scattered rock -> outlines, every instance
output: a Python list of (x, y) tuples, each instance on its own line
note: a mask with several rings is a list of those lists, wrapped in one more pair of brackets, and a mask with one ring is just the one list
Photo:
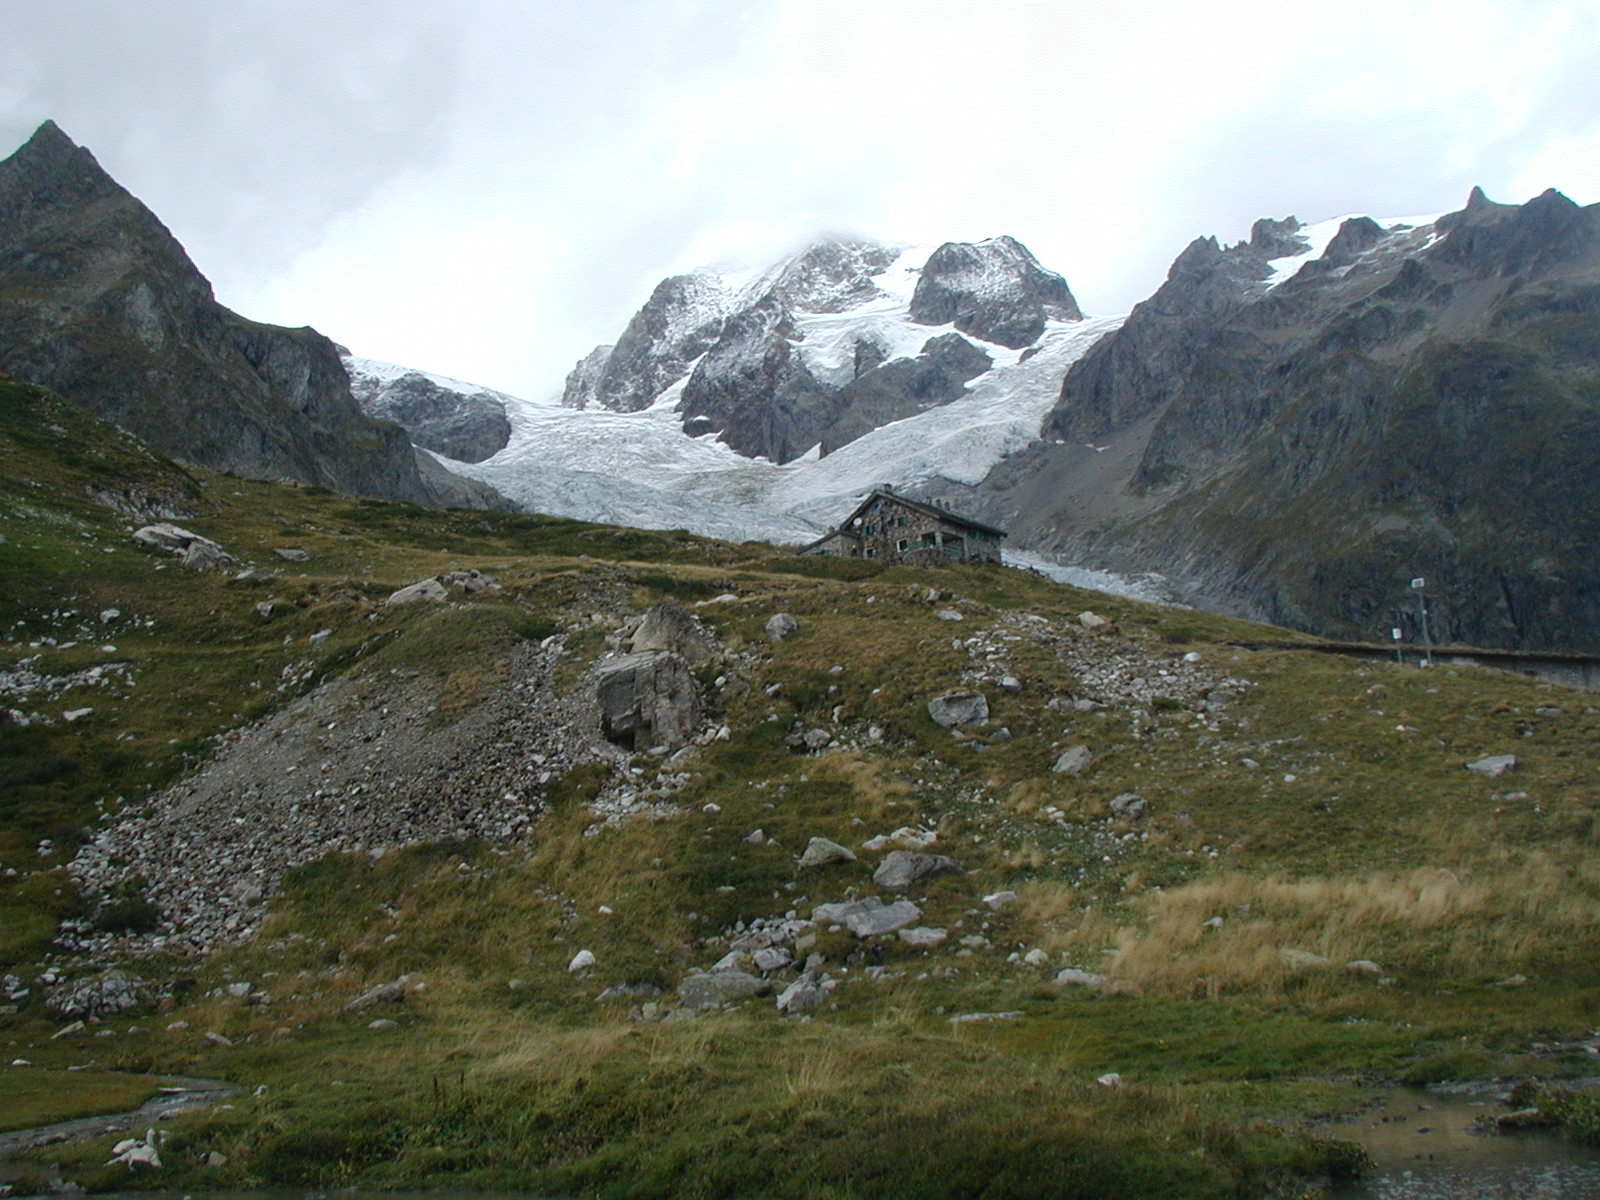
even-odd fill
[(863, 848), (874, 853), (890, 848), (915, 851), (926, 850), (937, 842), (937, 831), (911, 827), (901, 827), (888, 834), (880, 834), (863, 843)]
[(799, 625), (797, 619), (789, 613), (777, 613), (767, 620), (765, 627), (765, 633), (769, 640), (775, 643), (781, 641), (797, 632)]
[(1075, 986), (1080, 986), (1098, 989), (1104, 988), (1108, 981), (1108, 977), (1102, 974), (1076, 968), (1068, 967), (1058, 972), (1054, 980), (1057, 984)]
[(305, 562), (310, 560), (312, 556), (308, 551), (297, 547), (275, 547), (272, 552), (282, 559), (293, 562)]
[(897, 934), (900, 940), (915, 948), (926, 949), (934, 949), (947, 940), (948, 932), (943, 928), (920, 926), (898, 929)]
[(117, 970), (112, 970), (96, 976), (65, 983), (54, 989), (45, 1000), (45, 1006), (63, 1020), (78, 1021), (114, 1016), (137, 1009), (151, 1002), (153, 996), (148, 986), (137, 977)]
[(1359, 959), (1349, 961), (1344, 964), (1344, 969), (1353, 973), (1376, 975), (1381, 974), (1382, 970), (1379, 964), (1371, 960)]
[(936, 615), (938, 620), (949, 622), (961, 622), (965, 619), (962, 613), (954, 609), (948, 608), (939, 611)]
[(1075, 745), (1062, 752), (1051, 768), (1054, 773), (1078, 775), (1089, 766), (1093, 758), (1092, 751), (1085, 745)]
[(1144, 817), (1147, 811), (1147, 802), (1142, 796), (1132, 792), (1125, 792), (1112, 799), (1109, 805), (1110, 811), (1114, 816), (1130, 820), (1138, 820)]
[(993, 911), (1001, 911), (1017, 901), (1018, 897), (1014, 890), (1001, 890), (983, 897), (983, 903)]
[(777, 997), (776, 1004), (779, 1011), (792, 1015), (800, 1015), (816, 1011), (825, 1001), (829, 994), (825, 984), (808, 973), (790, 983)]
[(780, 969), (790, 964), (793, 960), (793, 953), (785, 947), (763, 947), (756, 950), (752, 957), (755, 966), (764, 973)]
[(1514, 754), (1493, 755), (1464, 765), (1467, 770), (1489, 777), (1499, 777), (1518, 767), (1518, 761)]
[(737, 969), (728, 969), (692, 974), (683, 979), (676, 990), (686, 1006), (697, 1009), (712, 1008), (768, 991), (771, 985), (761, 978)]
[(373, 1030), (383, 1030), (398, 1028), (398, 1022), (388, 1018), (377, 1018), (370, 1022), (367, 1027)]
[(592, 952), (586, 949), (582, 949), (570, 960), (567, 968), (570, 973), (575, 973), (590, 969), (596, 965), (596, 957)]
[(904, 850), (896, 850), (887, 855), (873, 875), (874, 882), (880, 886), (893, 891), (905, 891), (915, 882), (940, 875), (963, 870), (962, 864), (949, 857)]
[(813, 909), (812, 920), (820, 924), (842, 924), (859, 938), (866, 938), (894, 931), (913, 924), (921, 918), (923, 912), (914, 904), (902, 900), (886, 906), (878, 897), (869, 897), (859, 901), (819, 905)]
[(413, 978), (409, 975), (403, 975), (393, 981), (375, 986), (349, 1002), (345, 1007), (345, 1012), (358, 1012), (382, 1004), (403, 1002), (406, 997), (407, 988)]
[(982, 693), (960, 690), (947, 692), (929, 701), (926, 706), (929, 716), (939, 725), (948, 729), (981, 723), (989, 719), (989, 710), (987, 699)]
[(1016, 1020), (1021, 1019), (1025, 1013), (1019, 1010), (1009, 1010), (996, 1012), (973, 1012), (954, 1016), (949, 1019), (951, 1024), (964, 1024), (987, 1023)]
[(207, 569), (232, 563), (236, 561), (216, 543), (175, 525), (167, 524), (153, 524), (141, 528), (132, 535), (135, 541), (150, 548), (163, 550), (179, 556), (185, 565), (195, 569)]
[(819, 837), (811, 837), (797, 864), (803, 868), (820, 866), (836, 863), (857, 861), (856, 855), (846, 847), (828, 839)]
[(448, 593), (443, 583), (436, 577), (431, 577), (397, 590), (387, 597), (385, 604), (391, 605), (412, 603), (424, 601), (441, 601), (448, 598)]
[(1111, 621), (1091, 611), (1083, 611), (1078, 618), (1079, 624), (1085, 629), (1091, 631), (1100, 631), (1109, 629), (1112, 625)]

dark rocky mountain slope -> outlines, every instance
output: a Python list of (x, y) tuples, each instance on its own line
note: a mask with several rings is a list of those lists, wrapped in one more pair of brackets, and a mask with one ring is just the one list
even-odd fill
[(1258, 223), (1249, 241), (1225, 249), (1209, 238), (1195, 241), (1176, 261), (1165, 284), (1069, 371), (1039, 447), (1000, 466), (979, 490), (982, 511), (1026, 545), (1111, 568), (1161, 571), (1183, 582), (1198, 603), (1327, 633), (1377, 638), (1414, 621), (1410, 579), (1426, 577), (1438, 635), (1471, 643), (1519, 647), (1600, 648), (1600, 206), (1581, 208), (1553, 190), (1521, 206), (1492, 203), (1476, 189), (1465, 209), (1420, 227), (1384, 227), (1366, 217), (1347, 220), (1322, 252), (1281, 282), (1273, 272), (1308, 247), (1296, 221)]
[(166, 453), (212, 468), (258, 478), (285, 478), (351, 493), (436, 505), (496, 503), (493, 491), (428, 464), (423, 468), (400, 426), (367, 418), (353, 399), (334, 343), (310, 328), (288, 329), (248, 321), (217, 303), (207, 281), (161, 221), (49, 121), (0, 167), (0, 370), (57, 392), (131, 431)]

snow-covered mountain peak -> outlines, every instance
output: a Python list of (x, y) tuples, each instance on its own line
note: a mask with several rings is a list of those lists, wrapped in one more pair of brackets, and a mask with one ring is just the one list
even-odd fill
[(737, 299), (742, 309), (771, 299), (793, 313), (839, 313), (877, 299), (881, 292), (875, 280), (899, 259), (903, 249), (858, 237), (836, 236), (819, 239), (770, 268), (742, 288)]

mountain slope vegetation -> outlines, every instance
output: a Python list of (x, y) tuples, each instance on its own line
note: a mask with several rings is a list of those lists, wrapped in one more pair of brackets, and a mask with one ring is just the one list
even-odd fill
[[(1366, 1082), (1584, 1073), (1596, 1018), (1595, 713), (1585, 694), (1510, 675), (1323, 656), (1311, 637), (1079, 591), (1003, 567), (928, 569), (799, 558), (774, 548), (516, 514), (432, 510), (184, 468), (42, 389), (0, 382), (0, 762), (8, 773), (0, 822), (0, 1038), (28, 1065), (0, 1077), (14, 1128), (98, 1107), (180, 1073), (237, 1084), (229, 1104), (172, 1119), (159, 1170), (105, 1164), (113, 1137), (26, 1151), (16, 1161), (93, 1187), (464, 1187), (562, 1195), (1283, 1196), (1360, 1168), (1359, 1150), (1306, 1133), (1310, 1117), (1360, 1107)], [(604, 696), (637, 657), (680, 660), (696, 702), (680, 737), (663, 716), (647, 738), (607, 738)], [(216, 543), (234, 562), (199, 570), (131, 535), (165, 523)], [(408, 602), (393, 593), (430, 578), (439, 586)]]

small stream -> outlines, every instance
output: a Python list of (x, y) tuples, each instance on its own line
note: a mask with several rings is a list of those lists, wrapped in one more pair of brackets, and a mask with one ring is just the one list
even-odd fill
[(163, 1093), (130, 1112), (80, 1118), (37, 1128), (0, 1132), (0, 1185), (39, 1170), (36, 1165), (7, 1162), (9, 1156), (21, 1149), (97, 1137), (116, 1132), (137, 1131), (156, 1124), (176, 1114), (216, 1104), (238, 1091), (235, 1086), (223, 1081), (182, 1077), (164, 1077)]
[(1373, 1158), (1377, 1168), (1366, 1180), (1334, 1190), (1335, 1200), (1594, 1200), (1600, 1196), (1600, 1148), (1583, 1146), (1554, 1131), (1478, 1132), (1475, 1124), (1507, 1111), (1496, 1100), (1504, 1085), (1487, 1084), (1447, 1090), (1393, 1089), (1381, 1093), (1382, 1105), (1351, 1119), (1327, 1124), (1316, 1129), (1319, 1134), (1361, 1144)]

